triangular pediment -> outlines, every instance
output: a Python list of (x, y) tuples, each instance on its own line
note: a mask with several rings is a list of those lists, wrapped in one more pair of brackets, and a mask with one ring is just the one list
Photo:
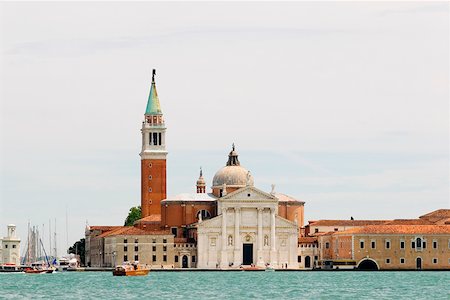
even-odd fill
[(221, 227), (222, 221), (222, 215), (219, 215), (215, 217), (210, 219), (204, 220), (200, 222), (197, 223), (197, 228), (202, 228)]
[(270, 201), (277, 202), (278, 200), (276, 197), (270, 194), (256, 188), (252, 186), (248, 186), (243, 188), (242, 188), (235, 191), (220, 198), (220, 200), (225, 201)]

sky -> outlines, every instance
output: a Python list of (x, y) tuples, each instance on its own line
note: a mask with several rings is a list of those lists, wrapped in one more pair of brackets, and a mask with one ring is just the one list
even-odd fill
[(191, 2), (164, 3), (154, 2), (48, 3), (1, 2), (0, 11), (0, 235), (6, 235), (6, 224), (15, 223), (21, 238), (25, 240), (28, 221), (47, 232), (49, 220), (57, 226), (58, 254), (84, 236), (85, 225), (122, 225), (130, 207), (140, 205), (140, 128), (150, 87), (151, 71), (155, 67), (158, 92), (167, 125), (168, 171), (168, 195), (194, 191), (201, 165), (209, 187), (216, 171), (225, 165), (233, 141), (242, 165), (253, 173), (256, 187), (266, 191), (275, 183), (275, 190), (305, 201), (305, 220), (330, 219), (377, 219), (414, 218), (436, 209), (449, 207), (449, 4), (445, 2), (282, 2)]

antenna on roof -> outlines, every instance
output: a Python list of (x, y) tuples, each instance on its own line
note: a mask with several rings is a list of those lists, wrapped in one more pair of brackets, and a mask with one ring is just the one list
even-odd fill
[(156, 69), (153, 69), (152, 72), (152, 82), (155, 82), (155, 79), (154, 78), (156, 74)]

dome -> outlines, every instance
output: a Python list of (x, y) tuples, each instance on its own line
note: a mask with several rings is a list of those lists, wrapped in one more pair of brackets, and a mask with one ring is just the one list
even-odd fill
[[(240, 166), (225, 166), (218, 171), (213, 178), (213, 187), (222, 187), (224, 183), (228, 187), (244, 187), (248, 185), (254, 186), (254, 181), (252, 176), (249, 171), (244, 168)], [(247, 175), (248, 177), (248, 184), (247, 181)]]
[(249, 171), (244, 168), (240, 166), (240, 163), (238, 159), (238, 155), (233, 144), (232, 150), (229, 154), (229, 158), (226, 166), (222, 168), (214, 175), (212, 187), (222, 187), (225, 183), (227, 187), (244, 187), (248, 185), (254, 186), (254, 181), (252, 176)]

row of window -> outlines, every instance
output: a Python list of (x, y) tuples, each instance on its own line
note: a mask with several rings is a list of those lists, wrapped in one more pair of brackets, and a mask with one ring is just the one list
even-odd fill
[[(124, 244), (127, 244), (128, 243), (128, 239), (124, 239)], [(152, 243), (156, 243), (156, 238), (153, 238), (152, 241)], [(167, 243), (167, 239), (163, 239), (163, 243)], [(133, 241), (137, 244), (138, 243), (138, 239), (136, 239)]]
[[(400, 263), (401, 264), (405, 264), (406, 261), (405, 258), (401, 258), (399, 259)], [(436, 258), (432, 258), (432, 262), (433, 264), (437, 264), (438, 263), (438, 259)], [(385, 261), (386, 264), (390, 264), (391, 263), (391, 259), (390, 258), (386, 258)], [(449, 262), (450, 264), (450, 259)]]
[[(127, 252), (128, 250), (128, 246), (124, 246), (124, 252)], [(138, 246), (134, 246), (134, 251), (137, 252), (138, 250)], [(152, 251), (156, 251), (156, 246), (152, 246)], [(167, 246), (163, 246), (163, 251), (167, 251)]]
[[(427, 245), (426, 241), (422, 240), (421, 238), (417, 238), (417, 239), (411, 242), (411, 248), (414, 249), (426, 249)], [(391, 248), (391, 243), (388, 239), (385, 242), (385, 246), (386, 250)], [(432, 246), (433, 250), (438, 248), (438, 244), (437, 240), (432, 242)], [(364, 240), (360, 240), (360, 248), (363, 249), (365, 248), (365, 242)], [(376, 241), (371, 241), (370, 244), (372, 249), (376, 249)], [(405, 241), (400, 241), (400, 249), (405, 249)], [(329, 244), (328, 241), (325, 245), (327, 249), (329, 248)], [(449, 249), (450, 247), (450, 241), (449, 243)]]
[[(5, 249), (8, 248), (9, 245), (7, 244), (5, 244)], [(13, 243), (12, 248), (16, 248), (16, 245), (14, 244)]]
[[(152, 262), (156, 262), (157, 261), (157, 257), (156, 255), (152, 255)], [(176, 263), (179, 262), (179, 257), (177, 254), (174, 258), (174, 260)], [(195, 263), (196, 261), (196, 256), (191, 256), (192, 263)], [(163, 255), (163, 259), (162, 260), (163, 262), (167, 262), (167, 255)], [(138, 261), (139, 260), (139, 256), (138, 255), (134, 255), (134, 261)], [(123, 261), (128, 261), (128, 255), (124, 255)]]

